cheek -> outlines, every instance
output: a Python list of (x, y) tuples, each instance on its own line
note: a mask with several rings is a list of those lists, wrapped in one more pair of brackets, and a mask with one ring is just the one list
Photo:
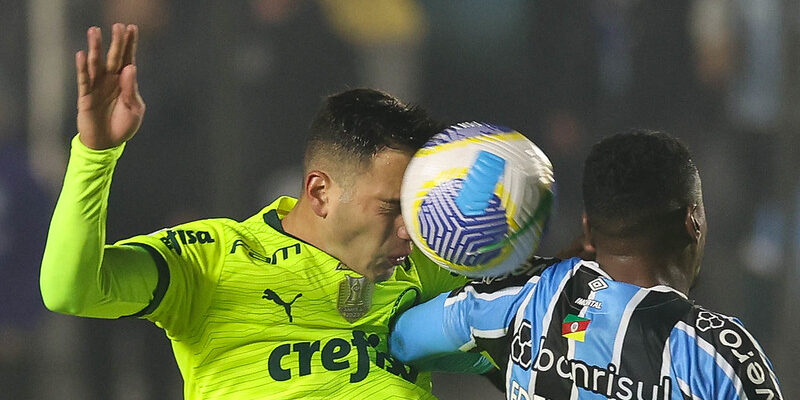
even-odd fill
[(342, 241), (349, 243), (354, 252), (374, 251), (384, 246), (396, 236), (399, 221), (403, 219), (395, 214), (387, 214), (377, 211), (366, 202), (361, 201), (357, 198), (347, 203), (339, 203), (332, 216), (332, 228)]
[(336, 207), (332, 209), (331, 214), (332, 212), (334, 218), (333, 220), (337, 225), (346, 226), (358, 225), (360, 220), (364, 213), (363, 207), (356, 200), (351, 200), (346, 202), (337, 202)]
[(374, 251), (392, 246), (392, 239), (397, 237), (393, 218), (381, 215), (365, 219), (366, 224), (362, 226), (361, 237), (361, 243), (364, 250)]
[(366, 219), (363, 228), (364, 233), (368, 236), (368, 240), (375, 242), (384, 242), (394, 234), (394, 222), (392, 218), (381, 216), (377, 216)]
[(371, 248), (380, 246), (380, 243), (386, 240), (393, 231), (393, 220), (384, 216), (371, 214), (367, 211), (356, 208), (339, 209), (332, 221), (333, 228), (345, 241), (356, 241), (355, 245), (364, 248), (369, 247)]

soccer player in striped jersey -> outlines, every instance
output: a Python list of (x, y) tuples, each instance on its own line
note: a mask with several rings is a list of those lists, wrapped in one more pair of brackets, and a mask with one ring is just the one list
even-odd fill
[(563, 261), (534, 257), (521, 270), (501, 278), (476, 281), (409, 310), (399, 318), (390, 339), (390, 350), (404, 362), (428, 361), (453, 351), (484, 351), (504, 373), (507, 399), (681, 399), (783, 399), (776, 375), (762, 348), (738, 319), (707, 310), (686, 297), (699, 271), (706, 234), (706, 223), (699, 174), (684, 144), (663, 132), (633, 131), (606, 138), (594, 146), (584, 166), (583, 193), (585, 210), (583, 225), (587, 248), (595, 250), (595, 262), (572, 257)]
[(387, 350), (387, 336), (394, 317), (412, 305), (463, 285), (467, 280), (451, 275), (412, 250), (399, 210), (400, 181), (412, 154), (440, 128), (422, 109), (411, 107), (384, 93), (360, 88), (329, 97), (313, 122), (305, 157), (305, 178), (300, 199), (282, 197), (242, 222), (222, 218), (202, 220), (105, 245), (105, 219), (112, 173), (125, 145), (139, 129), (145, 107), (136, 84), (135, 56), (138, 29), (133, 25), (115, 24), (107, 57), (101, 55), (101, 31), (94, 27), (87, 32), (89, 51), (76, 54), (78, 90), (78, 135), (74, 138), (63, 187), (52, 219), (41, 270), (40, 286), (45, 305), (56, 312), (97, 318), (142, 317), (165, 329), (184, 380), (184, 394), (187, 399), (283, 399), (300, 398), (361, 399), (371, 398), (432, 399), (430, 375), (397, 361)]

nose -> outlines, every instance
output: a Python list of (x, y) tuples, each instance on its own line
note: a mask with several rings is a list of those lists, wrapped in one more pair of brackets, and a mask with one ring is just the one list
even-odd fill
[(404, 225), (399, 228), (398, 229), (397, 234), (400, 239), (407, 240), (411, 240), (411, 239), (405, 226)]
[(398, 222), (397, 235), (399, 238), (403, 240), (410, 241), (411, 239), (404, 222), (402, 218), (402, 216), (398, 216)]

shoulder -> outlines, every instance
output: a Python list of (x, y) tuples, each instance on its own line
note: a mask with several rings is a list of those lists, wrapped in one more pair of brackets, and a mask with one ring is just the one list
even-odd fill
[(678, 328), (686, 332), (697, 339), (711, 346), (717, 351), (725, 355), (735, 351), (740, 353), (746, 348), (748, 352), (760, 353), (761, 349), (756, 340), (737, 318), (712, 311), (699, 305), (694, 305), (679, 324)]
[(189, 246), (205, 248), (223, 246), (225, 242), (226, 232), (234, 221), (226, 219), (205, 219), (190, 222), (157, 231), (154, 235), (159, 238), (164, 245), (173, 250), (178, 251), (183, 247)]
[(501, 293), (508, 293), (509, 289), (522, 287), (529, 283), (536, 283), (542, 274), (550, 267), (557, 264), (562, 261), (555, 258), (532, 256), (527, 261), (514, 271), (497, 277), (486, 277), (474, 280), (462, 287), (451, 292), (450, 297), (457, 297), (468, 291), (479, 294)]
[(238, 240), (242, 240), (258, 242), (262, 242), (280, 238), (286, 238), (286, 236), (272, 229), (264, 229), (264, 224), (254, 224), (251, 219), (243, 221), (238, 221), (228, 218), (210, 218), (190, 222), (178, 225), (174, 227), (160, 230), (154, 233), (163, 236), (171, 231), (179, 235), (181, 231), (184, 232), (184, 236), (195, 236), (200, 241), (202, 236), (207, 243), (225, 243), (229, 246)]
[(119, 241), (117, 244), (128, 244), (145, 245), (157, 249), (163, 254), (173, 253), (178, 256), (189, 256), (189, 254), (210, 253), (220, 253), (222, 248), (227, 247), (227, 240), (232, 234), (233, 228), (238, 222), (228, 219), (218, 218), (216, 219), (205, 219), (188, 222), (161, 229), (148, 234), (140, 235)]
[(550, 257), (533, 256), (527, 259), (525, 263), (515, 270), (509, 273), (496, 277), (486, 277), (472, 281), (470, 285), (474, 287), (479, 287), (491, 291), (513, 286), (521, 286), (531, 281), (537, 281), (547, 271), (560, 265), (567, 265), (571, 266), (575, 263), (570, 260), (562, 260)]
[[(716, 373), (726, 376), (732, 386), (738, 388), (749, 396), (770, 393), (779, 396), (780, 390), (771, 364), (759, 343), (737, 318), (712, 311), (696, 304), (674, 328), (683, 333), (675, 338), (676, 345), (685, 347), (687, 357), (695, 360), (698, 367), (705, 365), (707, 370), (701, 373)], [(709, 363), (702, 361), (707, 359)]]
[(733, 331), (740, 335), (751, 337), (742, 324), (737, 318), (710, 310), (700, 305), (694, 304), (682, 320), (685, 325), (684, 330), (693, 332), (695, 336), (710, 343), (717, 343), (723, 332)]

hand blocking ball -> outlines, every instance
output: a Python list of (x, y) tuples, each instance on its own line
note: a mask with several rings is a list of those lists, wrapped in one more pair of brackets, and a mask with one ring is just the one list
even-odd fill
[(475, 122), (457, 124), (435, 135), (414, 155), (405, 172), (401, 192), (402, 213), (406, 227), (413, 242), (425, 255), (444, 268), (456, 273), (471, 277), (499, 276), (512, 271), (521, 265), (538, 247), (546, 223), (552, 212), (554, 182), (552, 164), (541, 150), (519, 132), (500, 126)]

